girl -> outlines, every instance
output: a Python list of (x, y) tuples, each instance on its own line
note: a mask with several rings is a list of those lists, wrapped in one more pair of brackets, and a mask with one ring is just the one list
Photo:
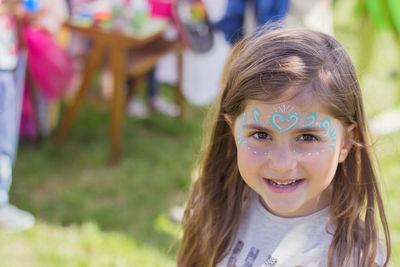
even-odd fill
[[(184, 234), (178, 254), (178, 266), (281, 266), (285, 267), (302, 266), (387, 266), (390, 256), (390, 237), (379, 188), (369, 150), (370, 146), (361, 94), (354, 68), (343, 47), (333, 37), (317, 32), (296, 29), (258, 33), (235, 46), (226, 67), (222, 93), (207, 151), (196, 182), (188, 202), (183, 221)], [(377, 214), (380, 219), (385, 237), (386, 246), (379, 242), (378, 235)]]

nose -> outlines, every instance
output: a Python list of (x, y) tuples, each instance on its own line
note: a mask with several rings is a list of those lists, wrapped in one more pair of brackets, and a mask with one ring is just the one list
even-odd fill
[(288, 143), (281, 143), (275, 145), (270, 156), (267, 161), (267, 165), (270, 169), (280, 173), (284, 173), (295, 169), (297, 165), (297, 159), (295, 156)]

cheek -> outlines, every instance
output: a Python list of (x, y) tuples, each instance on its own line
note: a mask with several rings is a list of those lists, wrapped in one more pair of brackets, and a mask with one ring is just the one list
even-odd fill
[(302, 162), (302, 165), (305, 166), (310, 174), (317, 179), (322, 180), (328, 180), (326, 181), (330, 183), (330, 182), (333, 178), (336, 171), (338, 165), (335, 153), (331, 152), (327, 153), (325, 153), (319, 156), (308, 157), (307, 159)]
[(258, 149), (250, 145), (245, 144), (239, 147), (238, 148), (238, 155), (239, 159), (240, 159), (247, 162), (255, 164), (260, 164), (266, 157), (267, 154), (268, 156), (268, 153), (261, 149)]
[(256, 172), (261, 166), (265, 158), (265, 157), (261, 151), (256, 150), (251, 147), (245, 144), (239, 147), (238, 148), (238, 163), (239, 169), (243, 177), (247, 176), (248, 174)]

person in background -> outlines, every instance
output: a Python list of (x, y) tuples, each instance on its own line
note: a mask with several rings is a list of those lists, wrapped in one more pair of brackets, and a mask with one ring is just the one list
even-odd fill
[[(156, 69), (154, 67), (147, 75), (146, 79), (147, 79), (146, 87), (147, 97), (147, 105), (143, 100), (137, 96), (132, 97), (132, 99), (128, 102), (127, 107), (127, 115), (138, 118), (144, 118), (148, 116), (151, 111), (170, 117), (178, 117), (181, 113), (180, 107), (175, 104), (170, 102), (162, 96), (159, 89), (160, 85), (156, 79), (155, 74)], [(127, 85), (129, 89), (131, 82), (133, 82), (132, 78), (128, 78)]]
[[(225, 39), (233, 45), (237, 41), (245, 35), (248, 30), (252, 31), (254, 27), (283, 20), (289, 9), (290, 0), (228, 0), (225, 13), (221, 20), (214, 24), (215, 29), (222, 31), (225, 35)], [(253, 21), (254, 17), (256, 21), (255, 26)]]
[(62, 25), (68, 18), (68, 6), (65, 0), (41, 0), (41, 6), (40, 15), (34, 20), (32, 24), (38, 28), (46, 31), (55, 36), (58, 34)]
[(18, 0), (0, 0), (0, 229), (5, 229), (13, 231), (18, 231), (31, 228), (35, 224), (35, 219), (29, 212), (21, 210), (9, 203), (9, 193), (12, 182), (12, 168), (16, 158), (18, 141), (23, 90), (26, 64), (26, 52), (22, 50), (18, 51), (16, 20), (22, 18), (23, 14), (23, 9)]
[[(35, 19), (29, 22), (29, 27), (36, 31), (41, 31), (47, 34), (47, 37), (51, 37), (55, 44), (60, 45), (62, 42), (60, 33), (62, 24), (68, 19), (68, 12), (67, 3), (63, 0), (40, 0), (40, 9), (35, 14)], [(56, 127), (59, 115), (60, 101), (61, 96), (56, 98), (50, 99), (46, 94), (38, 81), (34, 84), (36, 85), (35, 95), (32, 99), (34, 103), (36, 116), (37, 132), (44, 137), (49, 136), (52, 130)], [(39, 62), (34, 62), (39, 65), (43, 65), (44, 58)], [(24, 136), (23, 129), (21, 130), (21, 135)], [(63, 87), (62, 83), (60, 83), (58, 87)]]

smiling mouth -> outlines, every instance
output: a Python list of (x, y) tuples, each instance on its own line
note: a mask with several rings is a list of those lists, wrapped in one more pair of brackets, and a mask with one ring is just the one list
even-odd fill
[(279, 180), (274, 180), (266, 178), (264, 178), (269, 184), (275, 187), (283, 188), (297, 185), (297, 184), (301, 183), (304, 179), (297, 179)]

